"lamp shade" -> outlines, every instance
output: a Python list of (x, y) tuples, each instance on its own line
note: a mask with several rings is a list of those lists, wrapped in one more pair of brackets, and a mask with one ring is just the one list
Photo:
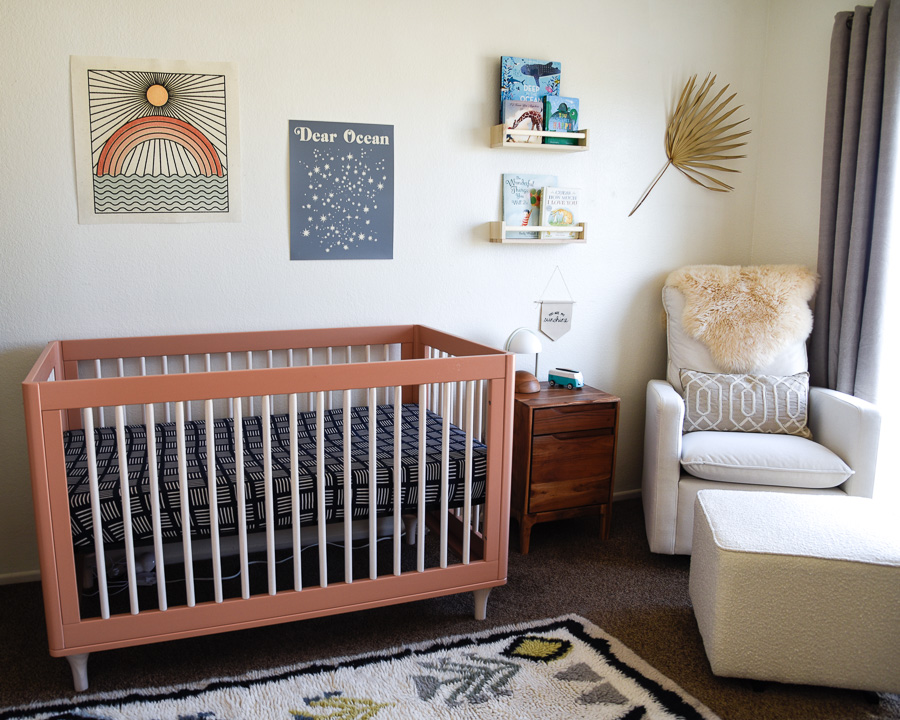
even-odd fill
[(506, 344), (506, 351), (518, 354), (533, 354), (541, 352), (542, 346), (541, 342), (537, 335), (532, 331), (523, 327), (515, 330), (510, 336)]

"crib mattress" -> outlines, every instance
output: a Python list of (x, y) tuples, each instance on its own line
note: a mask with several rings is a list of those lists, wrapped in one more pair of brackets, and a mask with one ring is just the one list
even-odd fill
[[(124, 544), (116, 431), (115, 426), (94, 429), (104, 546), (116, 546)], [(67, 479), (73, 541), (76, 548), (93, 549), (94, 541), (84, 430), (64, 432)], [(181, 540), (183, 517), (180, 498), (175, 423), (159, 423), (155, 426), (162, 538), (169, 540)], [(136, 543), (152, 543), (153, 536), (145, 425), (126, 425), (129, 483), (133, 536)], [(210, 537), (210, 524), (205, 421), (189, 421), (185, 423), (190, 529), (192, 537)], [(236, 535), (238, 530), (233, 420), (229, 418), (214, 421), (218, 521), (221, 535)], [(266, 527), (262, 417), (252, 416), (243, 418), (246, 516), (247, 532), (258, 532)], [(343, 411), (335, 408), (324, 414), (325, 516), (327, 523), (344, 520)], [(287, 414), (271, 415), (273, 511), (276, 529), (291, 527), (290, 450), (290, 422)], [(316, 412), (298, 413), (300, 525), (314, 525), (318, 513), (316, 487)], [(393, 514), (394, 406), (378, 406), (376, 416), (376, 443), (377, 465), (376, 502), (377, 514)], [(353, 407), (352, 412), (352, 518), (367, 518), (369, 513), (368, 407)], [(418, 501), (418, 405), (402, 406), (401, 491), (400, 505), (405, 513), (416, 512)], [(425, 508), (440, 508), (442, 417), (427, 411)], [(465, 431), (450, 424), (448, 492), (449, 507), (459, 507), (464, 503)], [(483, 502), (486, 470), (486, 446), (473, 440), (472, 467), (472, 503)]]

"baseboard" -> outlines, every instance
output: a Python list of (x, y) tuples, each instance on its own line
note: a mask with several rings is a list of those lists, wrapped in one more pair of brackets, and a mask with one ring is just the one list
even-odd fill
[(621, 491), (613, 493), (613, 502), (638, 498), (641, 496), (641, 489), (632, 489), (634, 490)]
[(4, 585), (29, 582), (40, 581), (40, 570), (32, 570), (13, 573), (0, 574), (0, 585)]

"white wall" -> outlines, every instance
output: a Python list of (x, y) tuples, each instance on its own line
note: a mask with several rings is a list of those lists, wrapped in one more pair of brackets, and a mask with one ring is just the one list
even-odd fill
[[(588, 382), (623, 397), (616, 489), (627, 492), (640, 486), (644, 385), (665, 370), (659, 291), (666, 273), (682, 264), (781, 260), (786, 252), (767, 230), (789, 214), (798, 261), (813, 259), (819, 161), (814, 150), (831, 18), (812, 1), (713, 0), (622, 2), (607, 0), (572, 0), (558, 13), (545, 2), (487, 3), (468, 0), (440, 4), (415, 0), (310, 2), (306, 0), (161, 0), (149, 3), (0, 0), (0, 203), (3, 259), (0, 274), (0, 578), (25, 578), (37, 567), (20, 383), (45, 342), (60, 338), (418, 322), (500, 346), (518, 325), (536, 326), (536, 300), (558, 264), (576, 301), (572, 332), (555, 343), (546, 341), (540, 367), (581, 367)], [(76, 219), (69, 55), (231, 61), (239, 65), (244, 218), (240, 224), (81, 226)], [(394, 260), (390, 261), (289, 262), (287, 134), (289, 118), (394, 124), (396, 175)], [(670, 169), (635, 217), (625, 216), (664, 162), (663, 131), (667, 109), (688, 75), (712, 71), (737, 92), (753, 130), (734, 194), (707, 193)], [(498, 114), (499, 57), (502, 53), (557, 60), (563, 65), (562, 91), (582, 98), (582, 123), (592, 131), (592, 151), (572, 154), (490, 149), (487, 132)], [(499, 218), (501, 172), (551, 172), (586, 191), (587, 245), (523, 247), (488, 243), (487, 222)], [(763, 108), (788, 96), (802, 101), (810, 123), (793, 122)], [(782, 146), (804, 146), (791, 175), (782, 173)], [(802, 204), (793, 208), (785, 196), (804, 183)], [(772, 17), (792, 24), (790, 29), (772, 28)], [(757, 175), (767, 180), (756, 200)]]

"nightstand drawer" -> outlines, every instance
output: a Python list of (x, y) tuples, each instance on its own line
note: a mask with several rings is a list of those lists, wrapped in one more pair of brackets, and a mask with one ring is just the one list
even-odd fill
[(560, 406), (548, 408), (535, 409), (533, 416), (533, 435), (543, 435), (574, 431), (615, 427), (616, 405), (613, 403), (599, 403), (597, 404), (577, 404)]
[(541, 436), (533, 438), (531, 474), (531, 491), (528, 511), (534, 513), (608, 503), (610, 499), (611, 478), (615, 448), (615, 436), (608, 431), (595, 430), (586, 432), (575, 432)]

